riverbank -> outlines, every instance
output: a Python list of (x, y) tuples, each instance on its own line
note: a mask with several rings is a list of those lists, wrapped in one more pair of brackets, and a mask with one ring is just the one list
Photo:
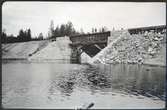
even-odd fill
[(42, 41), (32, 41), (26, 42), (14, 43), (2, 44), (2, 59), (14, 60), (27, 59), (31, 56), (35, 54), (39, 51), (46, 47), (48, 45), (49, 41), (48, 40), (44, 40)]
[[(105, 64), (115, 64), (119, 63), (140, 64), (149, 65), (166, 66), (166, 34), (153, 33), (151, 32), (143, 34), (138, 34), (130, 35), (128, 31), (127, 30), (123, 30), (121, 31), (111, 31), (111, 35), (108, 39), (108, 43), (107, 47), (106, 47), (93, 57), (91, 57), (84, 52), (81, 55), (81, 63), (89, 63), (93, 65), (98, 63)], [(2, 44), (2, 59), (13, 59), (17, 60), (22, 59), (27, 59), (34, 62), (35, 61), (40, 62), (38, 61), (57, 60), (69, 60), (70, 63), (71, 49), (72, 48), (68, 45), (72, 42), (68, 39), (70, 38), (66, 36), (64, 37), (60, 37), (55, 40), (57, 41), (33, 41), (21, 43)]]
[(56, 41), (51, 41), (47, 40), (43, 41), (33, 41), (18, 43), (14, 43), (2, 44), (2, 59), (5, 60), (14, 60), (27, 59), (29, 61), (36, 61), (59, 60), (69, 60), (70, 62), (71, 49), (69, 45), (70, 41), (68, 37), (59, 37), (61, 38), (57, 38)]

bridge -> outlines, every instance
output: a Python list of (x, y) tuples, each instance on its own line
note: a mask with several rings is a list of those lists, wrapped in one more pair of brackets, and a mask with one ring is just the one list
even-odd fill
[[(76, 35), (70, 36), (70, 39), (72, 42), (70, 45), (72, 49), (71, 59), (72, 61), (70, 62), (80, 62), (80, 56), (82, 53), (83, 52), (87, 53), (90, 57), (93, 57), (104, 48), (107, 46), (108, 38), (110, 36), (114, 36), (116, 35), (112, 35), (110, 34), (115, 34), (114, 32), (110, 33), (110, 31), (105, 32), (95, 33), (90, 34), (86, 34)], [(161, 34), (166, 32), (166, 25), (161, 25), (157, 26), (141, 27), (136, 28), (132, 28), (128, 29), (128, 32), (131, 34), (142, 34), (146, 32), (152, 32), (161, 33)], [(120, 32), (119, 34), (121, 34)]]
[(90, 57), (93, 57), (94, 56), (104, 48), (107, 46), (108, 37), (110, 36), (110, 31), (108, 31), (106, 32), (94, 33), (90, 34), (86, 34), (76, 35), (70, 36), (70, 40), (72, 41), (72, 45), (71, 43), (70, 45), (72, 49), (71, 60), (71, 62), (75, 62), (79, 63), (80, 61), (80, 56), (82, 53), (83, 52), (87, 53)]
[(160, 25), (158, 26), (154, 26), (144, 27), (132, 28), (128, 29), (129, 33), (132, 34), (137, 34), (141, 33), (142, 34), (146, 32), (152, 32), (150, 31), (160, 33), (165, 33), (166, 29), (166, 25)]

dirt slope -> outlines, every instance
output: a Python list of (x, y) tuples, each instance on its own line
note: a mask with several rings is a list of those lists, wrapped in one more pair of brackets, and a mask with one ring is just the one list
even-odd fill
[(30, 41), (28, 42), (14, 43), (2, 44), (2, 59), (26, 59), (34, 54), (39, 51), (46, 46), (47, 46), (47, 45), (49, 41)]
[(51, 42), (44, 48), (40, 51), (28, 58), (30, 60), (39, 60), (37, 61), (42, 60), (70, 60), (71, 50), (70, 46), (69, 45), (70, 41), (68, 37), (60, 37), (56, 39), (56, 41)]

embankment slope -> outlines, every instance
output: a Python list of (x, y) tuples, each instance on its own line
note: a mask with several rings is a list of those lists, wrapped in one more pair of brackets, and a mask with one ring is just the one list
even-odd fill
[(26, 59), (42, 49), (48, 45), (49, 41), (45, 40), (43, 41), (31, 41), (27, 42), (15, 43), (2, 44), (2, 59)]
[(51, 42), (43, 49), (37, 53), (27, 59), (32, 60), (36, 60), (40, 61), (41, 60), (70, 60), (71, 53), (71, 49), (69, 45), (70, 42), (71, 44), (71, 42), (68, 37), (60, 37), (56, 39), (56, 41)]
[(108, 46), (106, 47), (90, 60), (90, 63), (102, 63), (106, 64), (115, 63), (136, 63), (143, 64), (156, 65), (160, 65), (165, 66), (166, 64), (166, 34), (155, 33), (151, 32), (143, 34), (138, 34), (130, 35), (128, 31), (126, 30), (123, 32), (113, 40), (109, 42)]
[(52, 60), (69, 60), (70, 62), (71, 50), (71, 49), (69, 45), (71, 42), (68, 37), (60, 37), (55, 41), (51, 41), (47, 40), (41, 41), (33, 41), (18, 43), (14, 43), (2, 44), (2, 59), (16, 59), (14, 60), (21, 59), (28, 59), (30, 61), (35, 61)]

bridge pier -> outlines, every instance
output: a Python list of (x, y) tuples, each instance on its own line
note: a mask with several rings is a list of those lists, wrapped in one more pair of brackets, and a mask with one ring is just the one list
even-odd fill
[(80, 65), (81, 61), (81, 55), (83, 51), (82, 51), (81, 47), (73, 46), (71, 46), (71, 51), (72, 49), (71, 56), (71, 60), (70, 58), (72, 64), (73, 63), (79, 63)]

